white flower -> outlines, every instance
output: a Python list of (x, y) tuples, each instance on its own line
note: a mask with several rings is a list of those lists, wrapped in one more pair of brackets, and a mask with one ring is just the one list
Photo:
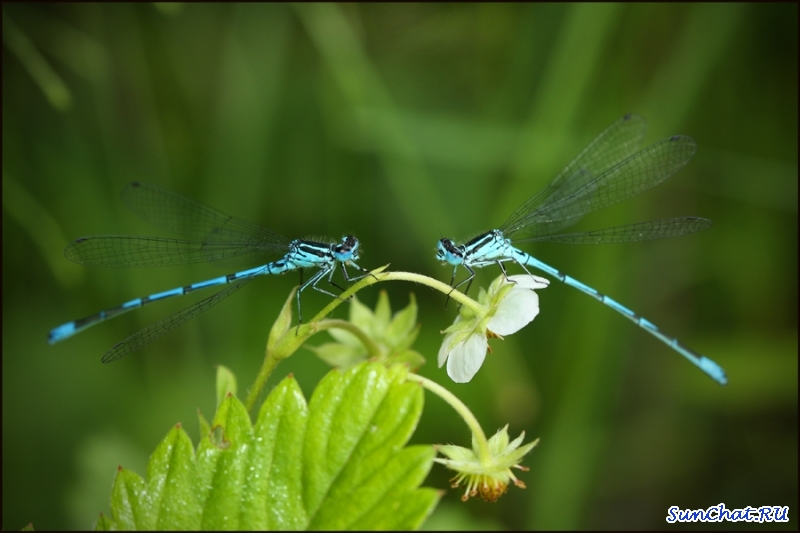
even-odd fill
[(438, 355), (439, 368), (447, 361), (447, 374), (457, 383), (469, 382), (477, 372), (484, 361), (487, 350), (491, 351), (487, 339), (512, 334), (518, 331), (533, 320), (539, 314), (539, 299), (534, 289), (546, 288), (549, 284), (549, 280), (536, 276), (526, 274), (509, 277), (507, 281), (502, 275), (493, 281), (488, 292), (481, 290), (477, 301), (483, 306), (484, 312), (477, 314), (463, 305), (460, 313), (453, 324), (442, 333), (446, 333)]

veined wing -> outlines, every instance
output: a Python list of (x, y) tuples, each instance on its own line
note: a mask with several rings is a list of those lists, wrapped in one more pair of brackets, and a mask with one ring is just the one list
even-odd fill
[(67, 245), (64, 254), (70, 261), (86, 265), (108, 267), (139, 267), (168, 266), (206, 262), (220, 262), (230, 266), (237, 265), (251, 265), (262, 261), (266, 258), (277, 253), (285, 253), (289, 246), (279, 246), (273, 242), (201, 242), (142, 236), (91, 236), (77, 239)]
[(557, 199), (543, 203), (535, 210), (526, 214), (514, 223), (513, 228), (506, 225), (501, 227), (507, 237), (515, 233), (521, 236), (535, 237), (543, 233), (535, 225), (544, 223), (546, 228), (558, 221), (576, 221), (585, 214), (614, 204), (641, 193), (665, 180), (679, 170), (689, 161), (696, 151), (696, 143), (691, 137), (677, 135), (654, 144), (635, 154), (598, 176), (594, 177), (587, 173), (576, 179), (573, 189), (568, 195), (560, 195)]
[(288, 247), (289, 240), (282, 236), (257, 225), (228, 215), (211, 207), (177, 193), (155, 185), (138, 182), (132, 182), (122, 190), (121, 199), (128, 208), (143, 219), (159, 227), (191, 240), (207, 242), (259, 242), (262, 247), (273, 246), (276, 250)]
[[(505, 234), (510, 234), (530, 224), (529, 219), (532, 213), (572, 195), (586, 183), (603, 174), (638, 151), (647, 129), (645, 120), (637, 115), (630, 114), (622, 117), (602, 132), (572, 161), (556, 176), (548, 186), (518, 208), (501, 227)], [(576, 222), (577, 217), (574, 221), (560, 223), (559, 228), (550, 228), (544, 232), (556, 231)]]
[(704, 230), (713, 226), (710, 220), (698, 217), (679, 217), (639, 223), (579, 233), (541, 236), (524, 239), (515, 239), (514, 243), (535, 242), (549, 242), (573, 244), (596, 244), (636, 242), (671, 238)]
[(109, 363), (139, 349), (149, 343), (171, 331), (182, 324), (221, 301), (235, 292), (257, 276), (253, 275), (241, 279), (232, 283), (222, 290), (192, 305), (154, 323), (121, 341), (109, 350), (101, 359), (103, 363)]

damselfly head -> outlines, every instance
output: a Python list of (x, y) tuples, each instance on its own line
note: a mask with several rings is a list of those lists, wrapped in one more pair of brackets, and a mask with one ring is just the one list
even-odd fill
[(347, 236), (343, 238), (341, 243), (332, 247), (332, 251), (337, 261), (344, 262), (351, 260), (356, 260), (359, 258), (358, 253), (359, 242), (357, 238), (353, 236)]
[(450, 238), (441, 238), (437, 244), (437, 260), (444, 261), (452, 265), (457, 265), (463, 263), (463, 253)]

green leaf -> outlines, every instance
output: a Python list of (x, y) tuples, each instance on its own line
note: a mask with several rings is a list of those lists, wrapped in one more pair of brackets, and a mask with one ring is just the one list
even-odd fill
[(242, 403), (234, 396), (228, 395), (221, 404), (212, 422), (212, 435), (220, 435), (215, 439), (203, 439), (198, 446), (197, 463), (197, 494), (202, 506), (202, 521), (199, 527), (205, 529), (240, 528), (236, 522), (239, 518), (244, 479), (248, 469), (247, 452), (253, 443), (252, 426), (247, 412)]
[(294, 287), (290, 293), (276, 320), (271, 329), (268, 337), (267, 346), (268, 351), (272, 350), (281, 338), (288, 330), (291, 326), (292, 322), (292, 308), (297, 287)]
[(412, 346), (416, 340), (420, 331), (421, 326), (418, 325), (403, 337), (398, 340), (397, 344), (394, 345), (394, 350), (398, 352), (406, 350)]
[(355, 295), (351, 298), (350, 315), (350, 321), (355, 325), (364, 331), (370, 336), (373, 336), (374, 326), (374, 315), (371, 309), (359, 301)]
[(383, 337), (386, 329), (389, 324), (391, 317), (391, 309), (388, 294), (385, 290), (380, 290), (379, 295), (374, 314), (375, 316), (375, 330), (372, 332), (375, 337)]
[[(419, 334), (420, 328), (416, 323), (417, 317), (417, 303), (411, 292), (409, 304), (392, 318), (388, 294), (381, 290), (374, 313), (367, 307), (355, 300), (351, 309), (351, 322), (373, 340), (380, 350), (380, 354), (376, 359), (380, 359), (387, 365), (396, 362), (405, 362), (411, 370), (418, 368), (424, 361), (417, 353), (407, 353)], [(326, 362), (341, 369), (346, 369), (367, 358), (367, 351), (359, 338), (344, 329), (332, 328), (328, 332), (342, 346), (324, 345), (311, 349)]]
[(361, 341), (353, 334), (343, 329), (336, 328), (332, 328), (327, 331), (337, 342), (346, 346), (367, 353)]
[(425, 364), (426, 360), (421, 354), (413, 350), (406, 350), (388, 358), (387, 363), (392, 364), (405, 364), (410, 371), (414, 371), (424, 364)]
[(102, 531), (110, 531), (116, 529), (115, 523), (101, 512), (95, 524), (95, 530)]
[[(304, 464), (316, 463), (314, 468), (304, 468), (305, 506), (311, 518), (310, 527), (316, 529), (340, 529), (353, 527), (354, 523), (383, 501), (394, 484), (386, 469), (400, 448), (411, 436), (420, 416), (423, 400), (421, 386), (405, 382), (406, 368), (400, 365), (387, 368), (380, 364), (363, 364), (343, 374), (330, 373), (320, 382), (311, 399), (308, 429), (304, 452)], [(428, 471), (434, 455), (433, 447), (429, 447), (429, 461), (415, 470), (424, 477)]]
[(154, 522), (149, 514), (150, 508), (145, 489), (145, 482), (136, 474), (121, 467), (118, 470), (112, 489), (111, 500), (112, 517), (116, 529), (151, 529), (155, 527)]
[(337, 343), (326, 343), (319, 346), (306, 346), (325, 362), (341, 370), (346, 370), (366, 359), (366, 350), (357, 350), (345, 345)]
[(211, 427), (205, 418), (200, 410), (198, 408), (198, 413), (199, 429), (200, 437), (201, 439), (211, 433)]
[(408, 305), (403, 309), (396, 313), (388, 327), (386, 333), (387, 343), (399, 349), (404, 349), (410, 347), (416, 338), (416, 334), (414, 334), (410, 341), (407, 338), (416, 327), (417, 313), (417, 306), (414, 294), (410, 292), (410, 300)]
[(237, 384), (235, 376), (228, 368), (220, 364), (217, 368), (216, 385), (217, 405), (218, 407), (228, 393), (236, 396), (237, 388)]
[(267, 397), (253, 426), (241, 401), (234, 394), (225, 394), (210, 425), (199, 415), (204, 432), (195, 454), (187, 435), (179, 425), (171, 430), (152, 455), (147, 470), (147, 482), (131, 471), (120, 468), (112, 490), (112, 517), (99, 516), (97, 529), (410, 529), (419, 527), (438, 502), (440, 492), (419, 487), (433, 464), (435, 452), (433, 446), (404, 447), (416, 427), (423, 407), (422, 387), (406, 380), (407, 370), (402, 364), (389, 367), (379, 363), (363, 363), (345, 372), (333, 370), (319, 383), (308, 405), (294, 377), (286, 377)]
[(191, 441), (180, 425), (176, 425), (159, 445), (151, 456), (147, 469), (147, 480), (146, 493), (151, 504), (146, 515), (148, 522), (152, 520), (154, 529), (196, 529), (201, 510), (194, 495), (195, 456)]
[[(243, 503), (244, 509), (251, 509), (250, 518), (241, 523), (243, 528), (262, 529), (304, 529), (309, 521), (303, 503), (302, 466), (302, 453), (308, 419), (308, 406), (296, 381), (290, 376), (272, 391), (262, 406), (256, 424), (251, 475), (248, 479), (248, 489)], [(269, 475), (258, 475), (267, 471)]]

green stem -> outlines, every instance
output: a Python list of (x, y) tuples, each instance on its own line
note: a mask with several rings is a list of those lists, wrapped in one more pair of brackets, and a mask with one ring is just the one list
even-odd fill
[(425, 285), (437, 290), (470, 309), (476, 314), (481, 314), (485, 312), (483, 306), (463, 293), (438, 280), (425, 276), (419, 274), (399, 271), (401, 272), (389, 272), (384, 274), (380, 281), (388, 281), (392, 280), (405, 281), (409, 281)]
[(491, 461), (491, 455), (488, 445), (488, 441), (478, 421), (465, 404), (449, 391), (440, 385), (417, 374), (409, 373), (406, 378), (408, 380), (418, 382), (425, 388), (442, 398), (453, 407), (456, 412), (462, 417), (472, 432), (475, 442), (478, 448), (477, 453), (482, 464), (489, 464)]
[[(292, 327), (286, 330), (272, 349), (268, 349), (263, 363), (254, 383), (249, 392), (245, 405), (248, 411), (253, 408), (270, 375), (280, 361), (292, 355), (306, 340), (319, 331), (333, 327), (347, 329), (355, 334), (364, 342), (367, 337), (348, 327), (343, 327), (344, 321), (322, 321), (328, 314), (358, 291), (366, 287), (385, 281), (409, 281), (426, 285), (447, 295), (456, 301), (479, 314), (483, 312), (483, 306), (462, 293), (453, 289), (448, 285), (432, 278), (418, 274), (406, 272), (383, 272), (387, 265), (374, 270), (355, 283), (321, 310), (308, 324)], [(371, 354), (378, 353), (376, 347), (370, 338), (364, 345)], [(325, 322), (333, 322), (333, 325), (326, 325)]]
[(253, 384), (248, 393), (245, 403), (245, 407), (248, 412), (252, 410), (269, 377), (281, 359), (271, 356), (272, 352), (268, 350), (265, 358)]
[(483, 312), (483, 307), (476, 301), (457, 290), (453, 290), (449, 285), (435, 279), (419, 274), (407, 272), (382, 272), (388, 265), (376, 269), (353, 285), (338, 298), (333, 300), (310, 321), (312, 323), (320, 320), (326, 316), (335, 308), (361, 289), (380, 282), (389, 281), (409, 281), (425, 285), (439, 291), (472, 310), (477, 314)]

